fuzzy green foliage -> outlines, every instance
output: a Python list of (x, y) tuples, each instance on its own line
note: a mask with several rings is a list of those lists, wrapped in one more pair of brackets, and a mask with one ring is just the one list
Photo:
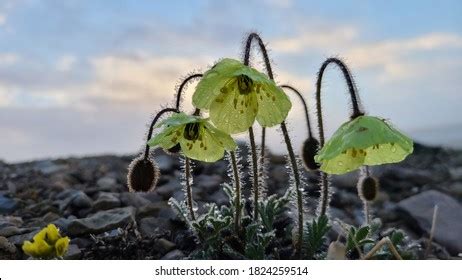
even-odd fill
[(319, 252), (322, 246), (325, 244), (326, 238), (325, 236), (331, 227), (328, 222), (329, 222), (327, 216), (323, 215), (314, 220), (313, 218), (312, 222), (307, 222), (306, 227), (303, 248), (305, 253), (305, 257), (309, 259), (324, 259), (325, 252), (321, 253)]
[(229, 206), (225, 205), (218, 207), (214, 203), (206, 205), (207, 212), (201, 215), (194, 221), (190, 220), (185, 205), (173, 199), (170, 200), (170, 204), (189, 228), (196, 236), (199, 243), (199, 247), (190, 257), (194, 259), (274, 259), (279, 257), (272, 249), (276, 240), (276, 235), (274, 227), (275, 219), (287, 209), (290, 196), (290, 192), (281, 197), (271, 196), (259, 204), (259, 211), (261, 219), (257, 221), (253, 221), (249, 215), (242, 215), (240, 232), (235, 232), (233, 225), (233, 220), (235, 209), (242, 209), (244, 202), (242, 201), (240, 206), (235, 205), (234, 192), (230, 186), (225, 184), (224, 188), (229, 200)]

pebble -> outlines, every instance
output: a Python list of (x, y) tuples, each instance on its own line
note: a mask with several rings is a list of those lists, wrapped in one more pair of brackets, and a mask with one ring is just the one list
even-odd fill
[(434, 237), (435, 241), (445, 246), (451, 254), (456, 254), (462, 251), (462, 205), (450, 196), (434, 190), (429, 190), (411, 197), (399, 202), (398, 207), (408, 214), (412, 220), (416, 222), (420, 229), (424, 231), (427, 236), (429, 235), (432, 223), (433, 211), (435, 205), (438, 205), (438, 212)]
[(169, 252), (160, 259), (165, 260), (180, 260), (184, 258), (185, 258), (185, 256), (183, 252), (177, 249), (174, 250)]
[(117, 208), (121, 206), (121, 202), (118, 196), (118, 194), (112, 193), (107, 193), (103, 192), (99, 194), (99, 195), (93, 206), (93, 210), (95, 211), (112, 209), (113, 208)]
[(134, 221), (135, 212), (135, 208), (131, 207), (127, 207), (123, 208), (118, 208), (105, 211), (101, 211), (96, 213), (89, 217), (81, 219), (77, 219), (73, 220), (69, 223), (67, 231), (69, 235), (74, 236), (89, 234), (93, 233), (94, 234), (100, 233), (120, 227), (127, 225), (129, 223)]
[(7, 197), (3, 195), (0, 195), (0, 214), (10, 214), (14, 212), (17, 208), (18, 205), (17, 204), (15, 200)]

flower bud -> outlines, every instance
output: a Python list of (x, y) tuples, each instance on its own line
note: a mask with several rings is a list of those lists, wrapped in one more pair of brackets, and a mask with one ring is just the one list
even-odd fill
[(366, 201), (374, 201), (378, 195), (379, 187), (378, 181), (375, 177), (371, 176), (364, 176), (359, 179), (358, 184), (358, 193), (361, 198), (362, 199)]
[(319, 147), (319, 143), (317, 139), (310, 137), (306, 140), (305, 140), (302, 146), (302, 158), (304, 165), (307, 170), (312, 170), (310, 171), (318, 170), (320, 166), (319, 164), (315, 162), (314, 158), (318, 151)]
[(155, 163), (150, 159), (146, 159), (142, 157), (137, 157), (139, 158), (134, 159), (129, 166), (128, 171), (127, 179), (128, 187), (130, 192), (146, 192), (154, 190), (160, 175), (159, 169)]

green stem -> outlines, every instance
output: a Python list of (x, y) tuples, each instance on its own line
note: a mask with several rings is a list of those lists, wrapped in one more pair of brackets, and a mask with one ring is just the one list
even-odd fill
[(252, 159), (253, 181), (253, 195), (254, 205), (253, 214), (253, 218), (255, 221), (258, 220), (258, 214), (259, 192), (259, 188), (258, 167), (258, 162), (256, 148), (255, 139), (253, 130), (253, 126), (249, 127), (249, 136), (251, 148)]
[[(348, 68), (344, 62), (337, 58), (329, 58), (324, 61), (318, 73), (316, 85), (316, 103), (318, 126), (320, 145), (320, 149), (322, 149), (325, 143), (324, 128), (323, 124), (321, 100), (321, 91), (322, 81), (323, 75), (328, 65), (333, 64), (337, 65), (342, 72), (347, 83), (347, 84), (351, 99), (351, 104), (352, 106), (350, 115), (351, 119), (364, 115), (364, 113), (360, 108), (360, 104), (359, 99), (356, 92), (357, 92), (356, 87), (351, 74)], [(321, 171), (321, 191), (319, 212), (319, 216), (326, 215), (327, 210), (329, 203), (329, 180), (327, 174)]]
[(191, 171), (190, 162), (189, 158), (185, 157), (185, 174), (186, 186), (187, 200), (187, 204), (190, 214), (190, 218), (193, 220), (195, 220), (195, 213), (193, 207), (192, 189), (191, 186)]
[(235, 210), (234, 221), (234, 226), (236, 234), (240, 233), (239, 232), (240, 226), (240, 217), (242, 209), (241, 208), (241, 185), (238, 166), (235, 152), (231, 151), (230, 154), (232, 168), (234, 180), (234, 191), (235, 199), (234, 203), (236, 208)]
[(304, 213), (303, 204), (303, 193), (301, 187), (301, 180), (299, 172), (298, 167), (297, 161), (294, 153), (289, 135), (285, 122), (281, 122), (281, 127), (288, 152), (293, 174), (295, 182), (295, 189), (297, 198), (298, 218), (298, 239), (296, 245), (296, 255), (299, 259), (301, 256), (302, 247), (303, 241), (303, 217)]

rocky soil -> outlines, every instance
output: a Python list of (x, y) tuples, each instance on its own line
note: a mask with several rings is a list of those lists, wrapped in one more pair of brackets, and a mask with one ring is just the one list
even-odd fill
[[(54, 222), (72, 241), (65, 259), (184, 259), (197, 246), (191, 235), (167, 204), (169, 198), (183, 199), (179, 159), (157, 152), (155, 157), (162, 173), (157, 188), (152, 193), (128, 193), (126, 185), (127, 167), (133, 156), (106, 156), (45, 160), (15, 164), (8, 164), (0, 161), (0, 259), (27, 259), (20, 248), (23, 241), (31, 239), (42, 227)], [(438, 148), (427, 147), (416, 144), (415, 153), (402, 163), (374, 168), (374, 174), (380, 178), (381, 191), (378, 199), (372, 206), (374, 217), (380, 217), (385, 227), (396, 227), (402, 229), (413, 239), (425, 246), (430, 229), (434, 204), (438, 204), (439, 212), (431, 257), (445, 259), (460, 259), (462, 250), (462, 152)], [(332, 178), (333, 192), (330, 216), (358, 226), (363, 222), (362, 205), (356, 191), (357, 173)], [(227, 162), (222, 161), (212, 164), (197, 163), (194, 169), (194, 198), (199, 203), (199, 211), (205, 202), (226, 203), (226, 197), (221, 188), (222, 182), (229, 182)], [(284, 156), (270, 156), (268, 188), (269, 193), (284, 193), (289, 181)], [(315, 174), (306, 174), (310, 183), (305, 190), (308, 196), (307, 206), (313, 214), (317, 204), (318, 189)], [(245, 190), (249, 189), (249, 179), (245, 177)], [(244, 172), (248, 165), (243, 160)]]

